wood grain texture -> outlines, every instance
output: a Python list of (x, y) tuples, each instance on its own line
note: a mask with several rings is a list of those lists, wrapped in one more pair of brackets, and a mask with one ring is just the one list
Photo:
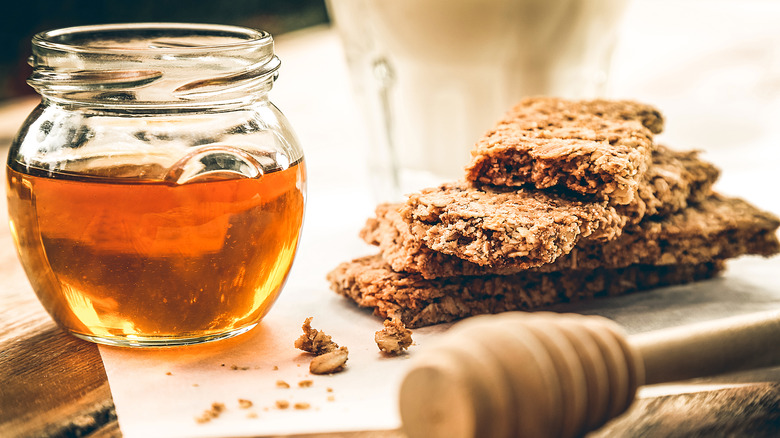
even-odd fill
[(113, 427), (108, 424), (117, 421), (106, 376), (96, 346), (69, 336), (52, 323), (23, 336), (0, 344), (2, 355), (0, 362), (0, 436), (85, 436), (105, 427)]
[(780, 382), (758, 383), (742, 387), (641, 399), (637, 400), (632, 408), (625, 415), (614, 420), (596, 432), (589, 434), (587, 438), (628, 437), (776, 437), (780, 436)]

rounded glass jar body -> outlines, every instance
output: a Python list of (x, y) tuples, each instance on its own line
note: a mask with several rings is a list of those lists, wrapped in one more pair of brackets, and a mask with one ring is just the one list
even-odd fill
[(10, 149), (7, 164), (7, 191), (11, 231), (22, 263), (39, 300), (57, 323), (74, 335), (94, 342), (128, 346), (182, 345), (219, 339), (245, 332), (257, 324), (277, 298), (289, 272), (297, 248), (304, 210), (306, 177), (302, 150), (286, 118), (267, 98), (280, 63), (273, 53), (273, 40), (267, 33), (237, 27), (173, 24), (83, 26), (39, 34), (33, 40), (31, 85), (42, 95), (42, 102), (29, 116)]

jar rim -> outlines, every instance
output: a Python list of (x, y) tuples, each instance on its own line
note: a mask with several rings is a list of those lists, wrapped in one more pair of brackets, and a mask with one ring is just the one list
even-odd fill
[(34, 69), (27, 82), (43, 96), (72, 104), (121, 106), (166, 105), (180, 106), (209, 105), (215, 102), (251, 101), (270, 89), (281, 63), (274, 53), (274, 40), (270, 33), (260, 30), (232, 25), (152, 22), (148, 23), (125, 23), (78, 26), (46, 31), (35, 35), (32, 40), (32, 53), (28, 62)]
[[(202, 52), (228, 51), (268, 44), (273, 41), (272, 36), (267, 32), (246, 27), (230, 25), (197, 23), (157, 22), (146, 23), (120, 23), (76, 26), (50, 30), (41, 32), (33, 36), (32, 45), (45, 49), (70, 52), (100, 54), (122, 54), (153, 51), (161, 53), (179, 54), (184, 53), (196, 54)], [(80, 35), (84, 37), (91, 35), (89, 39), (98, 40), (96, 36), (114, 33), (151, 32), (157, 31), (163, 33), (177, 32), (210, 33), (232, 40), (214, 44), (188, 45), (163, 44), (156, 46), (135, 47), (129, 46), (101, 46), (66, 42), (70, 39), (75, 39)]]

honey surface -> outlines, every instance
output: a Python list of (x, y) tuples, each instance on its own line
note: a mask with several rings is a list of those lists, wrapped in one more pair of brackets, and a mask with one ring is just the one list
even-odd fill
[(267, 311), (278, 295), (291, 266), (297, 246), (304, 206), (304, 166), (300, 163), (286, 169), (254, 178), (218, 180), (179, 185), (160, 182), (51, 174), (29, 174), (7, 167), (8, 200), (12, 234), (27, 274), (44, 307), (62, 325), (76, 334), (109, 338), (200, 338), (239, 329), (257, 322)]

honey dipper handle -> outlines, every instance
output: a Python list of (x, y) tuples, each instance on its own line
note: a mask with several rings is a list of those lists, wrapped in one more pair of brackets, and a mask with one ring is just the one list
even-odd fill
[(780, 364), (780, 309), (771, 311), (743, 315), (676, 328), (672, 328), (631, 336), (628, 341), (639, 350), (644, 360), (646, 378), (644, 384), (653, 384), (708, 376), (730, 372), (771, 366)]

